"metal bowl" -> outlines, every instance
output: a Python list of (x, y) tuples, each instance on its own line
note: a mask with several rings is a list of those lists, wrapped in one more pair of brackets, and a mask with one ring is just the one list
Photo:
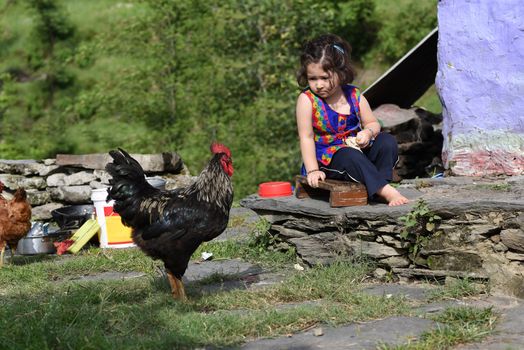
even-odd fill
[(56, 227), (50, 227), (49, 223), (37, 222), (32, 222), (31, 228), (25, 237), (18, 242), (17, 248), (17, 252), (22, 255), (49, 254), (56, 252), (54, 241), (66, 235), (70, 237), (70, 232), (66, 231), (56, 230)]
[(56, 250), (52, 238), (47, 236), (37, 236), (33, 237), (25, 237), (21, 239), (18, 243), (17, 248), (17, 252), (22, 255), (48, 254), (56, 253)]
[(62, 230), (74, 229), (79, 228), (89, 219), (94, 215), (94, 205), (73, 205), (56, 209), (51, 211), (52, 216), (54, 220)]

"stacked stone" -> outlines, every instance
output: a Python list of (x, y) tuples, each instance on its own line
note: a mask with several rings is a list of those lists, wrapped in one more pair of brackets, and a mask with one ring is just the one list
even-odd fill
[[(378, 265), (398, 273), (432, 276), (457, 276), (484, 277), (490, 272), (504, 273), (504, 269), (522, 272), (522, 263), (524, 259), (524, 214), (507, 211), (490, 211), (483, 213), (460, 213), (452, 218), (447, 210), (436, 211), (447, 219), (437, 228), (441, 233), (427, 240), (415, 256), (412, 249), (415, 242), (411, 239), (402, 239), (400, 233), (405, 225), (396, 218), (381, 217), (380, 213), (369, 213), (365, 218), (347, 217), (316, 218), (291, 214), (281, 215), (268, 211), (253, 209), (271, 224), (270, 233), (282, 240), (281, 245), (287, 243), (294, 247), (303, 261), (309, 265), (326, 265), (345, 257), (365, 257), (376, 261)], [(505, 268), (500, 268), (499, 264), (503, 264), (501, 258), (507, 264)]]
[[(301, 260), (308, 265), (327, 265), (339, 260), (346, 261), (361, 259), (373, 261), (377, 267), (374, 275), (404, 278), (420, 277), (433, 279), (458, 278), (469, 278), (479, 280), (489, 280), (493, 289), (524, 298), (524, 214), (522, 196), (524, 189), (523, 178), (503, 180), (496, 183), (480, 179), (463, 179), (445, 178), (411, 180), (414, 185), (400, 189), (405, 193), (417, 193), (427, 200), (429, 211), (438, 218), (432, 232), (421, 231), (425, 238), (418, 242), (413, 234), (403, 239), (401, 235), (405, 226), (403, 218), (413, 210), (411, 205), (392, 207), (381, 205), (372, 205), (342, 208), (331, 208), (326, 200), (299, 199), (292, 197), (265, 198), (253, 195), (241, 200), (240, 205), (253, 210), (270, 223), (270, 232), (282, 248), (290, 247), (295, 249)], [(511, 187), (511, 192), (496, 188), (504, 184)]]
[[(26, 188), (32, 208), (32, 217), (34, 221), (45, 221), (51, 219), (51, 211), (67, 205), (84, 204), (92, 204), (90, 192), (94, 189), (108, 187), (110, 176), (104, 169), (106, 164), (111, 160), (108, 154), (90, 154), (88, 155), (57, 155), (57, 159), (33, 160), (0, 160), (0, 179), (8, 190), (13, 191), (20, 187)], [(166, 182), (166, 188), (171, 189), (189, 184), (192, 180), (187, 169), (177, 153), (163, 153), (161, 154), (151, 154), (133, 155), (143, 167), (147, 176), (162, 177)]]
[(478, 280), (489, 280), (494, 288), (523, 298), (524, 250), (524, 214), (501, 210), (482, 213), (460, 213), (452, 218), (445, 210), (437, 212), (446, 218), (439, 228), (440, 234), (430, 238), (415, 256), (413, 252), (413, 239), (402, 239), (400, 235), (404, 225), (398, 219), (369, 215), (365, 218), (358, 218), (350, 216), (334, 218), (316, 218), (291, 214), (279, 214), (265, 210), (261, 211), (255, 208), (256, 212), (271, 223), (270, 233), (282, 241), (280, 245), (293, 247), (303, 262), (311, 266), (318, 265), (328, 265), (338, 260), (369, 259), (377, 264), (375, 275), (380, 278), (391, 272), (397, 276), (431, 278), (468, 278)]
[(373, 111), (374, 115), (380, 120), (383, 126), (383, 131), (390, 133), (396, 138), (399, 148), (399, 161), (397, 165), (397, 174), (402, 178), (410, 178), (431, 176), (443, 170), (441, 166), (441, 154), (443, 141), (441, 129), (442, 117), (441, 115), (434, 114), (421, 108), (416, 107), (409, 109), (404, 109), (392, 104), (385, 104), (380, 106)]

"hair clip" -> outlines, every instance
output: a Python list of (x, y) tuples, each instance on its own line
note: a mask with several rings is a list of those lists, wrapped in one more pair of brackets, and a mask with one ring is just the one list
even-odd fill
[(344, 54), (344, 49), (338, 45), (337, 44), (333, 44), (333, 47), (338, 51), (343, 54)]

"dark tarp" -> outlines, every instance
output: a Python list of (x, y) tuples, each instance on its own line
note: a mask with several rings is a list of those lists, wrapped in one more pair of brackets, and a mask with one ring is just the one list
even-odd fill
[(438, 29), (436, 28), (431, 32), (369, 87), (363, 92), (372, 109), (374, 109), (383, 104), (389, 103), (397, 105), (402, 108), (410, 108), (434, 83), (438, 67), (437, 60), (437, 51)]

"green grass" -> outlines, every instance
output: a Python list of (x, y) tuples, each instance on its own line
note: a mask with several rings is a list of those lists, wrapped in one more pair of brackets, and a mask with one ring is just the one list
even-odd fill
[(392, 347), (386, 346), (381, 347), (382, 350), (439, 350), (450, 349), (452, 346), (469, 342), (479, 341), (493, 332), (497, 317), (491, 308), (486, 308), (482, 309), (471, 307), (458, 307), (456, 308), (448, 308), (442, 313), (434, 317), (434, 320), (440, 324), (436, 329), (423, 334), (418, 342), (406, 345)]
[[(284, 281), (261, 288), (220, 288), (229, 282), (240, 281), (235, 274), (216, 273), (186, 286), (189, 302), (183, 303), (174, 301), (171, 297), (169, 285), (162, 271), (162, 263), (145, 256), (138, 248), (105, 250), (94, 248), (83, 250), (78, 255), (16, 257), (0, 271), (0, 343), (3, 349), (159, 349), (237, 346), (250, 339), (283, 335), (298, 332), (318, 324), (336, 325), (380, 319), (396, 315), (411, 315), (413, 305), (404, 297), (372, 296), (361, 291), (374, 265), (363, 261), (357, 263), (341, 262), (298, 271), (290, 267), (296, 258), (293, 251), (282, 252), (271, 247), (276, 240), (268, 234), (269, 224), (265, 221), (258, 221), (250, 238), (243, 241), (218, 241), (205, 243), (192, 257), (198, 260), (202, 251), (212, 251), (215, 259), (241, 259), (257, 263), (286, 277)], [(477, 340), (492, 331), (494, 317), (491, 312), (479, 313), (475, 310), (448, 310), (436, 320), (443, 326), (424, 335), (414, 349), (446, 348), (447, 344)], [(142, 272), (142, 276), (121, 280), (86, 280), (81, 277), (107, 272)], [(451, 291), (441, 292), (440, 298), (474, 295), (473, 287), (466, 281), (459, 285), (445, 287)]]
[(20, 257), (16, 255), (11, 264), (5, 265), (2, 269), (0, 276), (0, 293), (7, 291), (20, 289), (22, 285), (25, 288), (38, 288), (47, 283), (59, 281), (67, 281), (73, 278), (80, 276), (109, 271), (118, 271), (122, 272), (137, 271), (151, 274), (155, 272), (160, 264), (147, 257), (137, 249), (109, 250), (104, 250), (94, 248), (82, 251), (78, 257), (65, 256), (61, 258), (49, 256)]
[[(324, 268), (317, 268), (304, 272), (295, 272), (287, 282), (256, 291), (244, 290), (222, 291), (201, 295), (198, 284), (188, 286), (190, 302), (184, 304), (172, 301), (167, 283), (158, 273), (156, 264), (135, 249), (103, 251), (99, 249), (91, 249), (73, 257), (44, 257), (40, 259), (15, 259), (14, 263), (4, 267), (1, 274), (0, 325), (3, 331), (0, 335), (0, 343), (4, 349), (34, 349), (79, 348), (86, 349), (115, 348), (145, 349), (150, 348), (191, 348), (208, 345), (227, 346), (239, 344), (249, 338), (285, 334), (298, 331), (317, 323), (337, 324), (358, 320), (364, 320), (407, 312), (407, 306), (402, 300), (388, 299), (364, 295), (359, 292), (359, 284), (369, 271), (366, 266), (339, 264)], [(146, 277), (123, 280), (97, 281), (82, 281), (77, 278), (83, 275), (106, 271), (124, 271), (142, 271)], [(320, 301), (316, 303), (286, 308), (278, 308), (283, 304), (310, 300)], [(206, 283), (219, 282), (233, 277), (214, 275)]]
[(482, 189), (491, 191), (504, 192), (509, 192), (511, 189), (511, 184), (505, 183), (497, 183), (495, 184), (479, 184), (474, 187), (476, 187)]
[(457, 279), (450, 283), (444, 286), (435, 289), (430, 292), (429, 297), (431, 301), (447, 300), (452, 299), (458, 299), (466, 297), (475, 296), (486, 293), (488, 286), (482, 283), (477, 283), (467, 278)]
[[(233, 240), (221, 241), (213, 241), (202, 244), (193, 255), (192, 259), (196, 260), (200, 259), (202, 252), (209, 252), (213, 253), (213, 259), (225, 259), (240, 258), (247, 261), (258, 264), (267, 268), (283, 268), (292, 264), (296, 259), (296, 254), (294, 249), (289, 249), (283, 252), (273, 247), (279, 241), (269, 234), (268, 231), (270, 224), (264, 220), (260, 220), (253, 224), (251, 233), (246, 242)], [(239, 217), (231, 220), (229, 226), (233, 227), (244, 223), (244, 218)]]

